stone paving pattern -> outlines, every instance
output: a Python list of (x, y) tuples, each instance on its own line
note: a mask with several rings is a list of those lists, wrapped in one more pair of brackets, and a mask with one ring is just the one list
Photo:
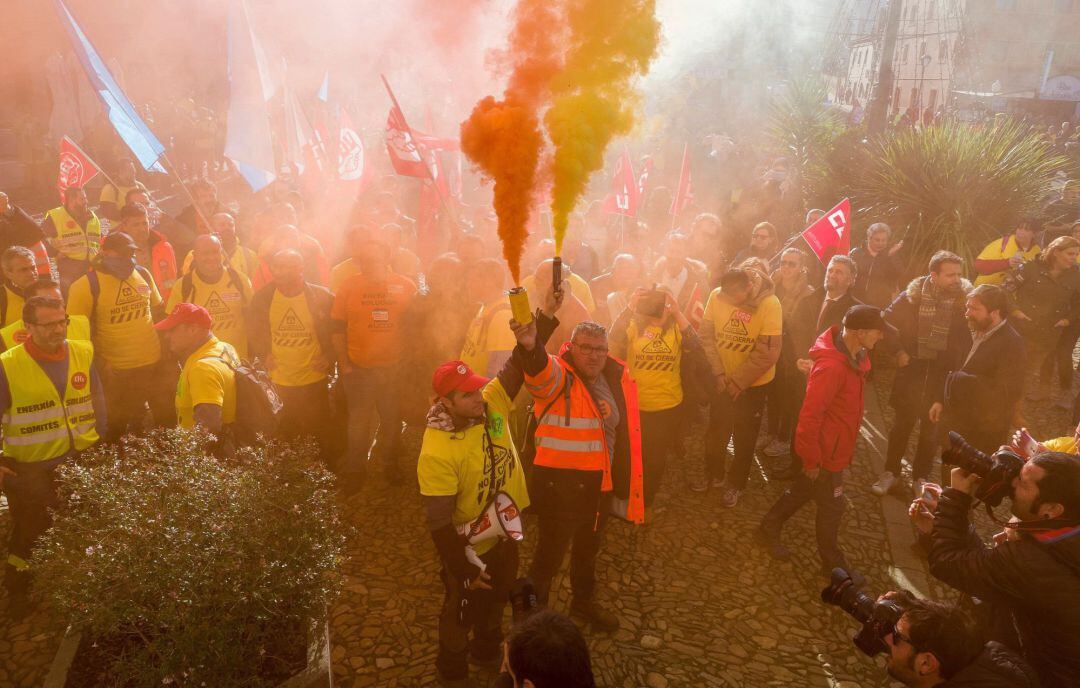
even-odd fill
[[(809, 505), (784, 529), (783, 542), (796, 553), (791, 562), (777, 563), (751, 544), (749, 533), (786, 484), (768, 480), (760, 467), (779, 466), (787, 460), (760, 458), (739, 506), (731, 510), (720, 508), (718, 490), (702, 494), (686, 490), (688, 480), (701, 474), (702, 442), (690, 439), (685, 458), (670, 461), (653, 522), (643, 527), (612, 521), (599, 559), (600, 599), (618, 613), (623, 627), (612, 635), (585, 630), (600, 687), (756, 686), (814, 686), (848, 688), (890, 685), (879, 663), (861, 654), (849, 641), (857, 625), (845, 614), (820, 602), (819, 593), (824, 584), (814, 540), (813, 505)], [(358, 531), (349, 546), (345, 593), (332, 611), (332, 655), (336, 686), (436, 686), (433, 667), (437, 641), (436, 620), (442, 596), (434, 549), (426, 532), (415, 483), (392, 488), (376, 477), (343, 507)], [(865, 432), (847, 481), (848, 508), (840, 541), (853, 567), (866, 575), (868, 593), (894, 589), (894, 559), (926, 570), (912, 549), (911, 527), (895, 522), (899, 507), (906, 509), (906, 496), (878, 499), (868, 491), (881, 465), (869, 432)], [(44, 604), (18, 625), (0, 620), (0, 686), (40, 686), (62, 632)], [(1037, 438), (1070, 433), (1068, 413), (1044, 404), (1026, 404), (1026, 415)], [(892, 413), (887, 406), (889, 371), (881, 369), (875, 381), (876, 403), (868, 399), (868, 421), (884, 432)], [(554, 582), (553, 607), (566, 612), (569, 604), (569, 581), (562, 575)], [(535, 545), (535, 524), (528, 519), (521, 563), (525, 569)], [(931, 580), (925, 592), (942, 598), (953, 593)], [(493, 675), (474, 671), (474, 686), (487, 686)], [(7, 511), (0, 513), (0, 536), (6, 539)], [(413, 458), (419, 437), (414, 432), (407, 443)], [(0, 610), (7, 603), (0, 591)]]

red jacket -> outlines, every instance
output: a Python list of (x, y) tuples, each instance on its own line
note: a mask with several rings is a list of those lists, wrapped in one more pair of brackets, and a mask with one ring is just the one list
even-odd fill
[(834, 472), (843, 470), (850, 464), (854, 453), (863, 411), (863, 395), (866, 376), (871, 368), (869, 357), (864, 355), (856, 365), (852, 360), (850, 354), (837, 346), (841, 330), (841, 326), (834, 326), (820, 335), (808, 354), (813, 361), (807, 387), (806, 396), (799, 415), (795, 438), (795, 448), (806, 469), (822, 468)]
[(177, 278), (177, 268), (175, 255), (172, 246), (160, 232), (150, 229), (150, 254), (151, 265), (145, 266), (150, 270), (162, 299), (167, 299)]

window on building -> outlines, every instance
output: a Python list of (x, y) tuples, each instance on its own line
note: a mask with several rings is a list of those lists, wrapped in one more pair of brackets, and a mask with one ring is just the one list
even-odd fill
[(929, 101), (927, 106), (931, 111), (936, 107), (938, 94), (938, 89), (931, 89), (929, 97)]
[(920, 46), (920, 54), (919, 52), (920, 57), (928, 54), (927, 43), (927, 41), (922, 41), (921, 45)]
[(943, 64), (948, 62), (949, 45), (947, 39), (942, 39), (939, 43), (939, 48), (938, 61)]
[(919, 1), (915, 0), (912, 4), (909, 9), (909, 20), (914, 21), (916, 20), (918, 9), (918, 2)]
[(926, 7), (925, 18), (928, 19), (933, 19), (934, 15), (936, 0), (929, 0)]
[(1017, 0), (996, 0), (997, 9), (1003, 11), (1012, 11), (1016, 9), (1017, 4)]
[(910, 43), (905, 43), (902, 54), (902, 63), (906, 64), (909, 62), (910, 52)]
[(1066, 13), (1072, 11), (1074, 3), (1073, 0), (1055, 0), (1055, 7), (1058, 12)]

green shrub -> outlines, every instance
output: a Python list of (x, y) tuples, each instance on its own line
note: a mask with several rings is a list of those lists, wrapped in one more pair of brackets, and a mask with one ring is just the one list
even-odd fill
[(233, 459), (221, 460), (209, 456), (199, 435), (179, 430), (169, 430), (95, 450), (59, 471), (60, 490), (67, 503), (33, 555), (37, 586), (46, 590), (55, 607), (86, 639), (110, 646), (109, 675), (119, 685), (259, 686), (261, 672), (281, 670), (282, 638), (304, 632), (310, 619), (322, 620), (340, 585), (336, 570), (342, 558), (346, 530), (338, 517), (331, 475), (311, 458), (318, 454), (313, 446), (274, 444), (239, 452)]

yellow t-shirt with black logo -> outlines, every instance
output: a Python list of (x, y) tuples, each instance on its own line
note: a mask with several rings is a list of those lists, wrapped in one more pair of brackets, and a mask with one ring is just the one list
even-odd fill
[(162, 299), (151, 277), (145, 279), (139, 270), (135, 270), (123, 281), (103, 271), (96, 271), (100, 289), (95, 313), (88, 275), (82, 276), (70, 286), (67, 308), (69, 315), (84, 315), (90, 319), (95, 352), (109, 365), (117, 369), (129, 369), (152, 365), (161, 359), (161, 350), (158, 335), (154, 329), (151, 308), (162, 305)]
[(326, 378), (325, 373), (315, 369), (316, 360), (323, 355), (317, 336), (312, 316), (303, 292), (290, 298), (275, 290), (269, 310), (271, 353), (274, 358), (274, 367), (269, 373), (274, 384), (286, 386), (299, 386), (313, 384)]
[(640, 410), (649, 412), (671, 409), (683, 401), (683, 391), (681, 383), (681, 357), (682, 335), (677, 326), (662, 327), (655, 325), (650, 325), (639, 331), (637, 324), (631, 321), (628, 331), (627, 363), (630, 375), (637, 385)]
[[(444, 431), (429, 427), (425, 430), (417, 468), (421, 494), (428, 496), (457, 496), (453, 519), (455, 525), (469, 524), (482, 514), (490, 497), (499, 492), (504, 492), (512, 498), (520, 511), (530, 505), (523, 468), (512, 440), (508, 420), (514, 404), (496, 378), (484, 387), (483, 396), (487, 405), (487, 432), (490, 439), (494, 469), (485, 448), (484, 425), (478, 424), (459, 432)], [(479, 555), (492, 548), (498, 540), (490, 538), (473, 546)]]
[(245, 310), (252, 298), (250, 281), (240, 272), (235, 273), (239, 283), (235, 283), (226, 269), (215, 283), (209, 284), (202, 280), (196, 271), (191, 273), (191, 289), (189, 294), (185, 294), (184, 284), (188, 281), (186, 276), (178, 280), (171, 291), (166, 307), (166, 313), (171, 313), (175, 306), (184, 300), (205, 307), (211, 316), (213, 332), (219, 339), (232, 345), (240, 358), (248, 358), (248, 349)]
[(199, 405), (221, 406), (223, 424), (235, 423), (236, 411), (236, 385), (234, 367), (239, 365), (236, 352), (231, 345), (212, 336), (207, 342), (187, 358), (177, 383), (175, 404), (180, 427), (190, 429), (195, 427), (194, 408)]
[[(726, 374), (730, 375), (748, 359), (759, 336), (782, 336), (782, 308), (775, 294), (765, 297), (755, 308), (747, 306), (733, 306), (717, 287), (710, 295), (703, 318), (712, 322), (715, 330), (715, 342), (705, 342), (705, 346), (715, 346)], [(771, 366), (751, 387), (761, 386), (771, 381), (775, 375), (775, 366)]]
[(513, 313), (505, 296), (500, 298), (491, 303), (486, 304), (480, 309), (468, 328), (460, 357), (475, 373), (488, 377), (494, 377), (499, 371), (489, 369), (490, 354), (494, 352), (508, 352), (513, 350), (516, 345), (516, 339), (509, 325)]

